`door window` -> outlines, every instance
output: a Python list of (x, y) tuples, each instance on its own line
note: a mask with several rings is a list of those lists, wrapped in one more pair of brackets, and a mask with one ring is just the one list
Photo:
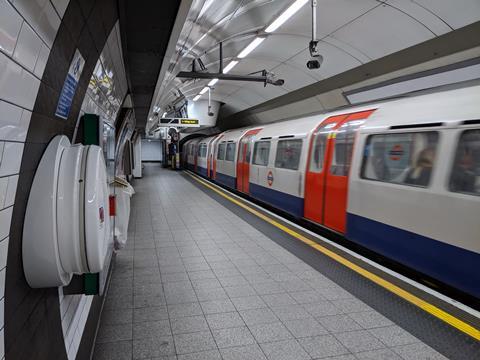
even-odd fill
[(331, 175), (344, 176), (348, 176), (353, 150), (355, 135), (356, 131), (366, 120), (355, 120), (344, 123), (340, 127), (340, 128), (335, 131), (335, 141), (334, 152), (330, 169)]
[(454, 162), (450, 178), (449, 187), (450, 191), (480, 196), (480, 129), (476, 129), (472, 130), (466, 130), (461, 135), (458, 143)]
[(314, 133), (313, 137), (313, 142), (312, 151), (310, 159), (309, 170), (312, 172), (319, 173), (323, 171), (325, 164), (324, 164), (329, 134), (331, 133), (331, 129), (335, 127), (337, 123), (331, 123), (325, 125), (321, 127)]
[(234, 143), (229, 143), (227, 144), (225, 160), (228, 161), (234, 161), (235, 156), (235, 152), (236, 144)]
[(217, 158), (219, 160), (223, 160), (225, 157), (225, 152), (226, 144), (224, 143), (220, 143), (218, 147)]

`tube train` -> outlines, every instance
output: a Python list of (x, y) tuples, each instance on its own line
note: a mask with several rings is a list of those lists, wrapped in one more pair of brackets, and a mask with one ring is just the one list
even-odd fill
[(403, 98), (275, 123), (226, 131), (215, 136), (187, 140), (183, 147), (183, 161), (187, 168), (228, 188), (234, 189), (273, 207), (341, 234), (350, 241), (480, 300), (480, 85), (468, 87)]

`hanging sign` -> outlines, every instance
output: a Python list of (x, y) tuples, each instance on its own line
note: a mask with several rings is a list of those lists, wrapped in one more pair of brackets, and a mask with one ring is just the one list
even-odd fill
[(78, 49), (77, 49), (71, 62), (69, 70), (65, 79), (61, 93), (58, 102), (55, 114), (57, 116), (64, 119), (67, 119), (70, 111), (73, 100), (80, 77), (84, 67), (85, 61)]

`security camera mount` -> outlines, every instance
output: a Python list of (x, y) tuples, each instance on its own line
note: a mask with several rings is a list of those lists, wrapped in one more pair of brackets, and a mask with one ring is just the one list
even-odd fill
[(312, 38), (309, 44), (309, 50), (311, 59), (307, 63), (306, 65), (308, 69), (319, 69), (323, 61), (323, 58), (319, 52), (318, 45), (319, 41), (316, 36), (317, 30), (317, 23), (316, 14), (317, 4), (317, 0), (311, 0), (312, 14)]

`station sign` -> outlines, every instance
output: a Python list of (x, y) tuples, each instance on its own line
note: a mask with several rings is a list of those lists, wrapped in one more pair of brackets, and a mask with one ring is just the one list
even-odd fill
[(173, 126), (182, 127), (198, 127), (200, 126), (199, 121), (198, 119), (186, 118), (161, 118), (158, 125), (161, 127), (169, 127)]

